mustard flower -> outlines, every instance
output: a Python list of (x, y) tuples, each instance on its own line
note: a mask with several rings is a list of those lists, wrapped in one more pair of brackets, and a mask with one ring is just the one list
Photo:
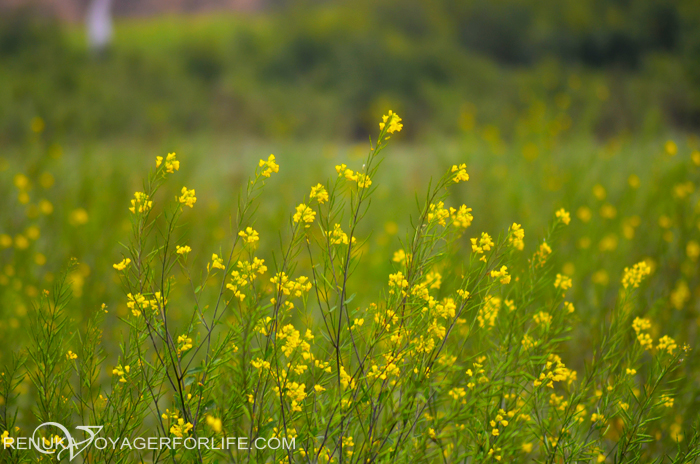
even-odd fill
[(178, 354), (181, 354), (189, 350), (193, 347), (193, 343), (191, 338), (186, 335), (180, 335), (177, 340), (178, 346), (177, 350)]
[(128, 210), (135, 214), (138, 210), (139, 213), (144, 213), (149, 211), (152, 206), (152, 202), (147, 195), (143, 192), (135, 192), (134, 195), (135, 198), (131, 200), (131, 206)]
[(507, 272), (507, 266), (502, 266), (500, 270), (492, 270), (490, 274), (492, 278), (500, 278), (500, 282), (503, 284), (507, 284), (511, 282), (511, 277)]
[(400, 132), (403, 127), (402, 120), (397, 114), (390, 110), (389, 110), (388, 114), (382, 117), (382, 122), (379, 123), (380, 130), (383, 130), (388, 123), (387, 132), (392, 134), (395, 132)]
[(466, 229), (470, 226), (473, 220), (473, 217), (471, 213), (472, 208), (467, 208), (466, 205), (461, 205), (459, 209), (457, 209), (450, 207), (449, 210), (450, 216), (454, 225), (457, 227)]
[(472, 251), (478, 254), (482, 254), (486, 251), (490, 251), (494, 244), (493, 240), (487, 233), (483, 232), (480, 238), (472, 238), (470, 239), (472, 246)]
[(631, 286), (636, 289), (644, 278), (651, 273), (651, 268), (645, 261), (641, 261), (633, 266), (632, 268), (625, 268), (624, 271), (622, 282), (624, 288), (627, 288)]
[(195, 196), (195, 190), (193, 189), (188, 190), (186, 187), (183, 187), (181, 191), (182, 195), (179, 198), (179, 202), (193, 209), (193, 207), (197, 200)]
[(316, 186), (312, 186), (310, 194), (310, 198), (313, 199), (315, 198), (319, 204), (322, 204), (329, 200), (329, 196), (328, 193), (322, 184), (318, 183)]
[(77, 354), (76, 354), (69, 350), (66, 355), (66, 357), (70, 362), (70, 360), (74, 360), (78, 358)]
[(259, 240), (259, 233), (250, 227), (248, 227), (244, 230), (239, 231), (238, 235), (242, 238), (244, 242), (249, 244), (253, 244)]
[(176, 253), (181, 255), (185, 255), (191, 252), (191, 247), (190, 247), (186, 245), (184, 246), (176, 246)]
[(552, 316), (548, 313), (544, 311), (540, 311), (533, 316), (533, 319), (537, 325), (548, 325), (550, 324), (552, 320)]
[(462, 163), (462, 164), (452, 166), (451, 171), (453, 173), (452, 180), (456, 183), (469, 180), (469, 176), (466, 170), (466, 164)]
[(509, 235), (508, 240), (510, 245), (512, 245), (515, 249), (519, 250), (523, 250), (524, 246), (524, 238), (525, 232), (521, 225), (517, 224), (518, 223), (513, 223), (509, 230)]
[(572, 287), (572, 279), (564, 275), (558, 273), (556, 276), (554, 285), (555, 287), (564, 291)]
[(674, 156), (677, 154), (678, 148), (676, 144), (673, 140), (669, 140), (664, 144), (664, 149), (665, 153), (669, 156)]
[[(176, 153), (169, 153), (165, 160), (165, 169), (167, 173), (172, 173), (175, 171), (179, 170), (180, 162), (176, 158)], [(163, 161), (163, 157), (157, 155), (156, 160), (156, 167), (159, 168)]]
[(279, 172), (279, 165), (275, 161), (275, 156), (272, 154), (270, 154), (267, 161), (261, 159), (259, 162), (259, 167), (264, 167), (265, 169), (260, 174), (265, 177), (270, 177), (273, 172), (275, 173)]
[(537, 252), (535, 254), (534, 259), (537, 267), (542, 267), (546, 263), (547, 259), (552, 252), (551, 247), (545, 242), (540, 244)]
[(662, 394), (659, 399), (661, 404), (666, 407), (669, 408), (673, 407), (674, 403), (674, 398), (670, 396), (667, 394)]
[(673, 351), (678, 347), (674, 339), (666, 335), (658, 340), (657, 350), (662, 351), (666, 350), (669, 354), (673, 354)]
[(223, 258), (219, 257), (217, 254), (213, 254), (212, 257), (211, 269), (220, 269), (225, 270), (225, 267), (223, 263)]
[(113, 263), (113, 268), (119, 271), (122, 271), (127, 268), (131, 261), (129, 258), (124, 258), (121, 262), (114, 264)]
[(182, 437), (188, 434), (193, 427), (193, 425), (188, 422), (186, 424), (183, 418), (178, 419), (177, 424), (174, 424), (170, 429), (170, 433), (177, 437)]
[(557, 211), (556, 211), (555, 215), (560, 221), (566, 225), (570, 224), (570, 214), (563, 208), (562, 208)]
[(116, 376), (120, 377), (119, 382), (122, 383), (126, 383), (126, 376), (130, 371), (130, 366), (126, 365), (122, 367), (122, 365), (118, 365), (113, 369), (112, 373), (115, 377)]
[(297, 223), (301, 222), (308, 223), (313, 222), (315, 218), (316, 212), (306, 205), (302, 203), (296, 207), (296, 212), (293, 217), (294, 222)]
[(216, 433), (220, 433), (222, 430), (222, 423), (221, 419), (217, 418), (214, 417), (209, 415), (208, 417), (207, 415), (207, 423), (210, 428)]

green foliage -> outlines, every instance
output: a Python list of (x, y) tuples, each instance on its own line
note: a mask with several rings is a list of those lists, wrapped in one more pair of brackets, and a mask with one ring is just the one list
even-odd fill
[(569, 1), (441, 2), (384, 0), (285, 5), (263, 15), (182, 17), (118, 21), (113, 48), (103, 56), (89, 56), (80, 27), (39, 24), (32, 16), (0, 20), (0, 129), (0, 141), (18, 141), (28, 129), (20, 122), (40, 114), (58, 136), (81, 139), (128, 133), (163, 138), (177, 132), (209, 131), (281, 138), (306, 137), (362, 138), (373, 127), (374, 113), (394, 106), (414, 122), (410, 135), (454, 134), (462, 107), (469, 102), (480, 109), (479, 120), (485, 124), (497, 123), (509, 137), (516, 129), (516, 116), (527, 108), (533, 96), (548, 101), (572, 85), (597, 98), (572, 98), (571, 107), (583, 117), (574, 119), (580, 128), (606, 137), (625, 130), (649, 130), (654, 120), (684, 127), (697, 127), (699, 102), (697, 65), (700, 15), (694, 1), (621, 3)]
[[(0, 240), (3, 261), (20, 270), (48, 240), (87, 226), (116, 230), (105, 250), (96, 236), (85, 236), (95, 255), (87, 273), (74, 266), (55, 277), (52, 290), (27, 296), (23, 286), (44, 287), (46, 271), (15, 277), (2, 270), (3, 330), (19, 341), (2, 358), (0, 424), (10, 437), (26, 436), (34, 425), (51, 419), (68, 425), (102, 425), (105, 437), (295, 437), (295, 450), (93, 450), (84, 456), (86, 462), (212, 462), (232, 460), (239, 462), (432, 462), (493, 461), (590, 462), (693, 462), (698, 456), (696, 372), (697, 302), (700, 211), (697, 207), (700, 153), (689, 143), (649, 143), (634, 167), (622, 153), (635, 147), (622, 140), (583, 158), (554, 157), (561, 142), (551, 131), (538, 135), (537, 118), (524, 138), (511, 146), (488, 128), (466, 130), (463, 142), (475, 152), (465, 165), (439, 158), (425, 165), (424, 158), (384, 151), (400, 134), (399, 121), (389, 114), (365, 157), (343, 153), (308, 180), (310, 166), (281, 155), (266, 157), (244, 169), (255, 174), (238, 182), (240, 197), (231, 199), (231, 188), (204, 182), (215, 176), (175, 154), (161, 156), (134, 195), (114, 187), (97, 205), (123, 204), (123, 214), (71, 209), (26, 219), (26, 212), (54, 187), (72, 196), (60, 180), (73, 172), (72, 159), (38, 156), (33, 162), (63, 170), (55, 186), (41, 183), (42, 170), (3, 173), (16, 184), (5, 196), (10, 213)], [(218, 239), (207, 234), (205, 224), (217, 220), (230, 228)], [(230, 215), (212, 207), (214, 190), (227, 197)], [(38, 301), (25, 320), (13, 310), (26, 299)], [(30, 463), (39, 456), (10, 450), (4, 456)], [(22, 231), (41, 217), (41, 235)], [(410, 173), (445, 171), (434, 181)], [(69, 301), (70, 288), (92, 294)], [(406, 194), (424, 190), (414, 204)], [(20, 323), (28, 329), (28, 339), (21, 338)], [(511, 182), (503, 180), (514, 171), (520, 175)], [(128, 158), (125, 171), (139, 163)], [(115, 158), (113, 172), (124, 172)], [(548, 143), (531, 147), (540, 136)], [(564, 182), (577, 174), (578, 184)]]

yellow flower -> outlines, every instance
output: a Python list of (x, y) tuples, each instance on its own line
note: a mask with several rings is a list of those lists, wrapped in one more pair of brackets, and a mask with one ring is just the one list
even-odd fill
[(518, 223), (513, 223), (509, 230), (509, 236), (508, 240), (511, 245), (518, 250), (522, 250), (524, 247), (524, 234), (525, 236), (524, 230), (521, 225), (517, 224)]
[(214, 269), (220, 269), (225, 270), (225, 267), (223, 263), (223, 258), (218, 257), (217, 253), (212, 255), (212, 259), (211, 268)]
[(191, 247), (190, 247), (186, 245), (184, 246), (176, 246), (176, 253), (178, 254), (185, 255), (191, 252)]
[(542, 325), (548, 325), (550, 324), (552, 320), (552, 316), (548, 313), (543, 311), (541, 311), (535, 315), (534, 314), (533, 319), (537, 324)]
[(170, 428), (170, 432), (177, 437), (182, 437), (190, 432), (193, 426), (190, 422), (185, 423), (183, 419), (179, 418), (177, 423)]
[(212, 429), (215, 433), (220, 433), (222, 430), (222, 423), (221, 419), (213, 417), (214, 416), (207, 416), (207, 423)]
[(664, 406), (668, 408), (669, 408), (673, 407), (674, 403), (674, 399), (670, 396), (667, 394), (662, 394), (660, 397), (660, 403)]
[(115, 377), (116, 376), (120, 377), (119, 382), (122, 383), (126, 383), (127, 381), (125, 377), (130, 371), (130, 366), (127, 365), (122, 367), (122, 365), (118, 365), (113, 369), (112, 373)]
[(561, 208), (560, 210), (556, 211), (555, 216), (562, 222), (567, 226), (570, 222), (570, 214), (565, 209)]
[(624, 288), (627, 288), (631, 286), (636, 289), (644, 278), (651, 273), (651, 268), (645, 261), (641, 261), (633, 266), (632, 269), (628, 268), (624, 268), (624, 273), (622, 281)]
[(138, 210), (139, 213), (144, 213), (149, 211), (152, 206), (152, 202), (147, 195), (143, 192), (135, 192), (134, 195), (135, 198), (131, 200), (131, 206), (128, 210), (135, 214)]
[(363, 173), (358, 173), (357, 176), (357, 183), (359, 188), (366, 188), (370, 186), (371, 186), (372, 182), (369, 176)]
[(502, 266), (500, 270), (492, 270), (490, 274), (492, 278), (500, 278), (500, 282), (503, 284), (507, 284), (511, 282), (511, 277), (507, 272), (507, 266)]
[(272, 154), (270, 154), (267, 161), (261, 159), (259, 162), (259, 167), (266, 167), (260, 174), (265, 177), (270, 177), (273, 172), (275, 173), (279, 172), (279, 165), (275, 161), (275, 156)]
[(68, 351), (66, 355), (66, 357), (70, 362), (70, 360), (74, 360), (78, 358), (77, 354), (73, 353), (72, 351)]
[(124, 258), (121, 262), (114, 264), (113, 263), (113, 268), (119, 271), (122, 271), (127, 268), (131, 261), (129, 258)]
[(480, 238), (472, 238), (470, 239), (472, 246), (472, 250), (474, 253), (481, 254), (485, 251), (489, 251), (494, 245), (494, 243), (490, 236), (487, 233), (483, 232)]
[(312, 200), (313, 198), (317, 199), (318, 203), (322, 204), (328, 201), (329, 197), (328, 193), (325, 189), (323, 185), (319, 183), (311, 188), (310, 197)]
[(664, 147), (665, 153), (669, 156), (674, 156), (676, 155), (678, 150), (677, 146), (675, 142), (671, 140), (669, 140), (665, 143)]
[(308, 223), (313, 222), (315, 218), (316, 212), (306, 205), (302, 203), (296, 207), (296, 212), (293, 217), (294, 222), (297, 223), (301, 222)]
[(462, 164), (452, 166), (451, 171), (453, 173), (452, 180), (456, 183), (469, 180), (469, 176), (466, 170), (466, 164), (462, 163)]
[(253, 244), (259, 240), (259, 233), (250, 227), (246, 227), (245, 231), (239, 231), (238, 235), (242, 238), (244, 242), (249, 244)]
[(0, 247), (4, 248), (8, 248), (12, 246), (13, 240), (11, 236), (7, 234), (1, 234), (0, 237)]
[(193, 209), (193, 207), (197, 200), (195, 196), (195, 190), (193, 189), (188, 190), (186, 187), (183, 187), (181, 191), (182, 195), (179, 198), (179, 202)]
[(554, 284), (555, 288), (558, 288), (564, 291), (572, 287), (572, 279), (568, 277), (558, 273), (556, 276), (555, 282)]
[(395, 132), (400, 132), (404, 126), (401, 123), (402, 119), (397, 114), (390, 110), (389, 110), (388, 114), (382, 117), (382, 122), (379, 123), (380, 130), (383, 130), (388, 122), (387, 132), (392, 134)]
[[(179, 170), (180, 162), (176, 158), (176, 153), (169, 153), (165, 160), (165, 169), (167, 173), (172, 173), (175, 171)], [(160, 156), (156, 156), (156, 167), (158, 168), (162, 164), (163, 158)]]
[(454, 208), (450, 207), (449, 209), (449, 213), (453, 223), (457, 227), (466, 229), (471, 225), (473, 218), (472, 213), (471, 215), (472, 208), (467, 208), (466, 205), (462, 205), (458, 210)]
[(664, 335), (659, 341), (657, 347), (658, 351), (662, 351), (666, 350), (670, 355), (677, 348), (677, 344), (670, 336)]
[(189, 350), (193, 347), (193, 343), (191, 338), (186, 335), (182, 335), (178, 337), (178, 346), (177, 350), (178, 354), (181, 354)]

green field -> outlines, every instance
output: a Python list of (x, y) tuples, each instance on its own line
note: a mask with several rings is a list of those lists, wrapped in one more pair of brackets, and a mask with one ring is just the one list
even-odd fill
[[(361, 79), (347, 94), (323, 85), (324, 75), (259, 77), (276, 62), (278, 45), (290, 37), (325, 43), (340, 24), (358, 37), (377, 28), (368, 18), (320, 9), (289, 32), (270, 31), (280, 18), (176, 18), (122, 21), (111, 57), (91, 61), (80, 53), (80, 30), (61, 30), (57, 60), (69, 57), (80, 72), (70, 72), (50, 60), (45, 74), (28, 72), (35, 66), (25, 49), (0, 72), (5, 108), (0, 115), (0, 276), (0, 432), (27, 437), (38, 424), (99, 425), (116, 436), (296, 437), (296, 451), (216, 452), (88, 451), (83, 462), (645, 462), (694, 463), (700, 454), (698, 341), (700, 282), (700, 138), (670, 122), (653, 91), (660, 82), (642, 73), (619, 74), (545, 60), (534, 66), (510, 68), (445, 46), (416, 52), (416, 61), (404, 59), (402, 36), (377, 39), (408, 74), (419, 71), (436, 51), (457, 54), (446, 75), (473, 69), (464, 86), (421, 80), (420, 97), (402, 102), (415, 88), (409, 78), (393, 93), (389, 81), (368, 94)], [(264, 259), (269, 271), (239, 281), (235, 273), (254, 257)], [(405, 128), (390, 134), (376, 125), (391, 108), (401, 114)], [(41, 462), (37, 453), (0, 450), (2, 462)], [(329, 244), (326, 234), (337, 223), (358, 242)], [(473, 208), (468, 227), (460, 226), (449, 208)], [(155, 159), (175, 152), (181, 165), (171, 173)], [(470, 240), (488, 233), (495, 243), (481, 252)], [(310, 188), (321, 183), (331, 197), (326, 201), (310, 198)], [(293, 218), (302, 202), (316, 211), (310, 220)], [(153, 205), (139, 210), (133, 192), (145, 192)], [(184, 204), (182, 186), (197, 192), (193, 209)], [(259, 231), (259, 242), (244, 243), (246, 226)], [(454, 174), (464, 162), (470, 179), (455, 183)], [(280, 170), (261, 176), (271, 153)], [(278, 271), (290, 277), (290, 288), (270, 280)], [(235, 67), (236, 56), (259, 59), (248, 67)], [(524, 247), (519, 247), (514, 222), (524, 228)], [(188, 255), (175, 252), (175, 245), (192, 247)], [(36, 56), (53, 50), (44, 42)], [(303, 27), (315, 17), (316, 29)]]

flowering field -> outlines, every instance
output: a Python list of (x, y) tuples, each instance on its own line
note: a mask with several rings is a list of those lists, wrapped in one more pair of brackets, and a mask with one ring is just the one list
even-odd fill
[[(126, 438), (130, 446), (100, 446), (96, 440), (75, 459), (90, 463), (173, 462), (549, 462), (695, 462), (700, 453), (697, 342), (700, 241), (700, 201), (695, 188), (700, 172), (699, 141), (674, 134), (658, 139), (615, 138), (603, 145), (588, 137), (561, 139), (550, 132), (537, 144), (525, 137), (504, 141), (493, 128), (467, 128), (458, 141), (415, 145), (402, 142), (404, 120), (389, 110), (365, 145), (240, 146), (236, 157), (209, 145), (183, 142), (182, 149), (117, 148), (77, 153), (52, 141), (39, 117), (31, 121), (32, 134), (19, 149), (23, 156), (0, 159), (2, 202), (0, 229), (0, 335), (0, 425), (3, 462), (47, 462), (57, 457), (21, 447), (21, 437), (30, 437), (39, 423), (56, 422), (72, 431), (79, 426), (101, 426), (101, 437)], [(49, 427), (37, 430), (43, 443), (62, 460), (74, 459), (71, 440)], [(197, 442), (195, 447), (138, 446), (143, 437)]]

